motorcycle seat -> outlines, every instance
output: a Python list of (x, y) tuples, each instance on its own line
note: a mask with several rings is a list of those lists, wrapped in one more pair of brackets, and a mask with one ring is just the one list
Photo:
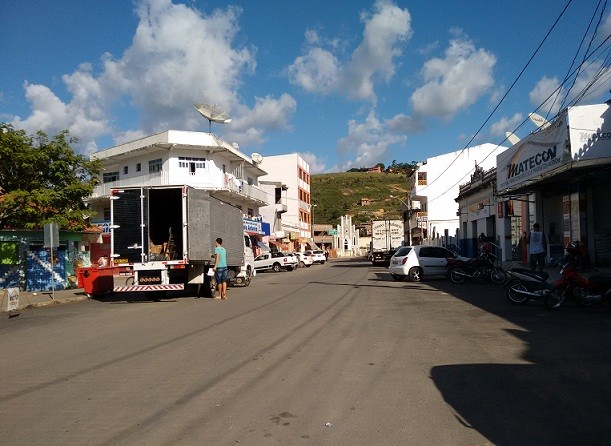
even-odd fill
[(530, 276), (544, 280), (546, 280), (549, 278), (549, 274), (545, 271), (534, 271), (530, 269), (526, 268), (519, 267), (515, 267), (510, 270), (521, 274), (522, 274)]

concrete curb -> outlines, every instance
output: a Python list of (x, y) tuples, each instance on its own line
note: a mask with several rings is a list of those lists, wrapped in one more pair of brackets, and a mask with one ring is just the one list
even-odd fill
[[(37, 308), (54, 305), (77, 302), (89, 299), (89, 296), (81, 289), (73, 289), (69, 290), (60, 290), (56, 291), (54, 297), (52, 292), (48, 291), (35, 292), (19, 291), (19, 303), (16, 311), (28, 309)], [(0, 313), (9, 313), (1, 307), (0, 308)]]

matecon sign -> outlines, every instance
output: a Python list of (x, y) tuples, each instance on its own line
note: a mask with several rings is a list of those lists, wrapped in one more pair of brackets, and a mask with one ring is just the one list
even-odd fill
[(570, 107), (562, 112), (550, 126), (540, 131), (531, 134), (504, 152), (497, 156), (497, 187), (499, 192), (511, 190), (521, 186), (526, 182), (553, 170), (564, 164), (572, 162), (577, 168), (581, 161), (611, 158), (611, 108), (606, 104), (599, 104)]
[(570, 160), (570, 154), (566, 149), (566, 142), (568, 137), (566, 111), (547, 128), (536, 133), (531, 134), (504, 152), (497, 156), (497, 190), (502, 191), (518, 187), (527, 181), (554, 169)]

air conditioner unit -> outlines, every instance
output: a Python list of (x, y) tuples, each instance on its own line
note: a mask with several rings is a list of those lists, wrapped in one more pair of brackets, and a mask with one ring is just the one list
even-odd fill
[(421, 202), (419, 201), (412, 201), (412, 210), (421, 210)]

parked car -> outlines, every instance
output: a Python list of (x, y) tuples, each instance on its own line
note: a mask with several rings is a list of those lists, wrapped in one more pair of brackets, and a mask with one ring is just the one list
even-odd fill
[(458, 258), (459, 256), (452, 251), (442, 247), (417, 245), (419, 246), (405, 246), (398, 249), (391, 258), (388, 270), (394, 280), (401, 281), (408, 277), (411, 281), (418, 282), (424, 277), (439, 275), (446, 275), (447, 258)]
[(256, 257), (254, 261), (254, 266), (256, 271), (272, 270), (276, 272), (283, 270), (291, 271), (295, 269), (297, 265), (297, 259), (293, 254), (285, 255), (285, 253), (277, 252), (274, 253), (270, 252), (265, 252)]
[(297, 254), (298, 266), (301, 267), (309, 267), (313, 264), (313, 260), (311, 255), (306, 252), (300, 252), (298, 253)]
[(321, 250), (315, 250), (311, 251), (305, 251), (310, 254), (314, 263), (324, 264), (327, 260), (325, 255), (323, 251)]

